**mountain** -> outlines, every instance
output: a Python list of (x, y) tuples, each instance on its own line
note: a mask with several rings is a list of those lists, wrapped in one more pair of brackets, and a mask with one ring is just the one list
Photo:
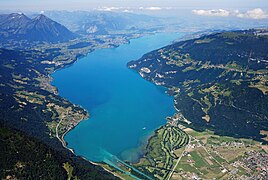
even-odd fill
[[(55, 93), (56, 89), (51, 86), (48, 75), (55, 70), (61, 67), (49, 62), (53, 62), (56, 57), (62, 61), (62, 57), (63, 53), (59, 52), (61, 48), (51, 48), (40, 50), (11, 50), (0, 48), (0, 107), (1, 111), (0, 116), (0, 146), (1, 150), (0, 157), (0, 179), (78, 179), (115, 179), (115, 177), (100, 167), (92, 164), (81, 157), (77, 156), (67, 149), (57, 137), (61, 137), (66, 130), (75, 126), (81, 121), (89, 116), (85, 110), (78, 106), (61, 97)], [(61, 124), (55, 132), (54, 130), (59, 121), (65, 121), (67, 126)], [(69, 57), (73, 62), (77, 57)], [(65, 57), (70, 55), (65, 51)], [(73, 176), (72, 178), (68, 178), (68, 176)], [(65, 59), (65, 63), (68, 64)]]
[(0, 15), (0, 28), (4, 30), (13, 30), (17, 29), (20, 30), (20, 28), (25, 28), (27, 24), (28, 23), (32, 20), (23, 14), (21, 13), (13, 13), (11, 14), (6, 14)]
[(148, 15), (135, 14), (131, 13), (121, 12), (96, 11), (75, 11), (71, 12), (67, 11), (46, 11), (45, 15), (63, 24), (67, 27), (74, 32), (82, 34), (105, 34), (119, 32), (127, 30), (127, 32), (134, 31), (141, 31), (148, 30), (154, 28), (158, 28), (164, 24), (160, 23), (160, 18), (148, 16)]
[(68, 153), (64, 153), (56, 150), (50, 147), (39, 140), (27, 135), (20, 131), (10, 128), (3, 126), (3, 124), (0, 124), (0, 145), (1, 149), (0, 158), (0, 175), (1, 179), (36, 179), (37, 177), (43, 179), (60, 179), (64, 180), (69, 179), (118, 179), (101, 168), (90, 163), (79, 157), (69, 156), (68, 157)]
[[(268, 123), (268, 33), (268, 29), (252, 29), (252, 30), (228, 32), (217, 33), (179, 42), (151, 52), (136, 61), (129, 62), (128, 67), (138, 71), (142, 77), (157, 84), (169, 88), (169, 92), (174, 95), (175, 101), (175, 105), (182, 120), (194, 128), (200, 130), (207, 128), (215, 131), (217, 134), (251, 138), (267, 143)], [(175, 117), (170, 119), (179, 120)]]
[(86, 11), (52, 11), (45, 11), (44, 14), (48, 17), (64, 25), (73, 32), (83, 34), (106, 34), (125, 33), (136, 32), (140, 33), (144, 32), (161, 31), (172, 31), (176, 32), (180, 29), (180, 33), (184, 31), (188, 33), (211, 29), (231, 30), (242, 29), (249, 29), (255, 27), (267, 27), (268, 23), (267, 19), (260, 19), (257, 21), (249, 21), (245, 18), (228, 18), (200, 16), (196, 16), (190, 11), (181, 9), (180, 11), (176, 10), (175, 11), (169, 10), (165, 15), (160, 12), (162, 11), (151, 11), (147, 14), (144, 10), (138, 11), (129, 11), (122, 9), (108, 11), (101, 8), (96, 10)]
[(36, 17), (32, 19), (21, 13), (14, 13), (8, 14), (0, 15), (0, 41), (18, 41), (25, 40), (31, 42), (36, 41), (40, 41), (52, 43), (67, 41), (76, 38), (77, 36), (62, 25), (54, 21), (42, 14), (41, 14)]

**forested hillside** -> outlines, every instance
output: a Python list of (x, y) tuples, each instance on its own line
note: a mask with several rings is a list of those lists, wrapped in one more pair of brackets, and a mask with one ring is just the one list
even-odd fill
[(191, 126), (193, 126), (197, 129), (208, 128), (214, 130), (216, 133), (240, 137), (250, 137), (267, 143), (266, 135), (268, 130), (268, 52), (268, 42), (267, 29), (252, 30), (218, 33), (176, 43), (154, 51), (147, 54), (137, 61), (133, 61), (128, 64), (129, 67), (139, 72), (142, 77), (153, 82), (158, 85), (162, 85), (169, 88), (175, 99), (175, 106), (184, 117), (191, 122)]

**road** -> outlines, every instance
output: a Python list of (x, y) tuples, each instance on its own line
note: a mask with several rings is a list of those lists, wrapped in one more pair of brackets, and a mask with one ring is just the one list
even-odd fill
[(189, 136), (189, 141), (184, 150), (181, 154), (176, 163), (169, 175), (167, 179), (168, 180), (170, 180), (172, 176), (180, 161), (183, 156), (183, 155), (185, 152), (187, 145), (190, 144), (191, 140), (191, 136)]

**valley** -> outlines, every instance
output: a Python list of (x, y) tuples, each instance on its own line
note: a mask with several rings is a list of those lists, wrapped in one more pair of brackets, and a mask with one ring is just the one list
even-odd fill
[(0, 140), (2, 149), (0, 167), (0, 178), (5, 179), (36, 179), (37, 175), (41, 179), (202, 179), (266, 179), (268, 175), (267, 165), (268, 161), (268, 70), (268, 59), (267, 53), (268, 41), (268, 28), (259, 28), (244, 30), (238, 30), (227, 25), (220, 30), (216, 28), (219, 24), (215, 23), (211, 29), (206, 29), (200, 25), (180, 24), (166, 18), (159, 18), (152, 16), (127, 12), (97, 11), (49, 11), (38, 13), (14, 13), (0, 15)]
[[(27, 39), (21, 40), (11, 37), (6, 41), (1, 41), (0, 57), (1, 59), (0, 65), (1, 72), (0, 77), (1, 83), (0, 90), (0, 102), (1, 112), (0, 119), (4, 132), (11, 132), (10, 137), (15, 139), (24, 134), (21, 138), (23, 142), (33, 141), (33, 149), (41, 143), (45, 152), (49, 149), (53, 148), (53, 153), (62, 154), (62, 160), (54, 163), (43, 174), (47, 174), (55, 172), (53, 166), (60, 166), (62, 172), (65, 173), (62, 164), (65, 163), (64, 168), (69, 167), (74, 170), (73, 177), (84, 178), (95, 177), (99, 176), (116, 178), (107, 172), (102, 168), (95, 165), (84, 159), (75, 155), (66, 148), (66, 143), (63, 138), (65, 134), (76, 126), (80, 122), (89, 117), (89, 113), (80, 106), (72, 103), (68, 100), (59, 96), (57, 88), (51, 84), (52, 79), (51, 74), (57, 70), (61, 69), (74, 63), (80, 58), (97, 49), (106, 48), (113, 48), (125, 43), (128, 43), (130, 38), (135, 38), (140, 36), (140, 34), (127, 35), (129, 36), (121, 35), (100, 35), (80, 38), (56, 43), (47, 41), (40, 42)], [(24, 158), (28, 156), (26, 152), (27, 146), (25, 150), (22, 150), (21, 157), (17, 157), (15, 161), (3, 161), (7, 164), (1, 167), (1, 177), (18, 177), (31, 178), (31, 172), (35, 167), (31, 165), (31, 161), (25, 162)], [(22, 14), (12, 14), (8, 16), (2, 16), (0, 17), (10, 19), (15, 22), (22, 20), (24, 23), (22, 16), (27, 19), (27, 24), (32, 21)], [(24, 164), (20, 170), (16, 169), (13, 170), (5, 169), (13, 166), (17, 163)], [(48, 19), (42, 15), (41, 19), (34, 19), (42, 24), (53, 21)], [(38, 160), (42, 159), (45, 154), (35, 156)], [(10, 159), (14, 150), (6, 157)], [(19, 133), (19, 135), (12, 136), (13, 133)], [(18, 148), (15, 140), (14, 148)], [(1, 141), (6, 144), (8, 139)], [(3, 133), (0, 140), (4, 137), (5, 133)], [(40, 164), (39, 170), (43, 168)], [(39, 142), (35, 143), (36, 139)], [(45, 27), (47, 25), (40, 25)]]

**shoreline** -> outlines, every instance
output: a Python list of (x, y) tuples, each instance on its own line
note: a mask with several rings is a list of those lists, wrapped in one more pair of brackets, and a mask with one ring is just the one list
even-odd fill
[[(103, 162), (98, 163), (94, 162), (93, 162), (82, 156), (76, 155), (74, 149), (68, 147), (68, 143), (66, 142), (64, 138), (68, 132), (69, 132), (74, 129), (80, 123), (84, 120), (86, 120), (90, 118), (88, 117), (84, 117), (77, 121), (75, 125), (67, 129), (60, 136), (56, 136), (61, 143), (63, 147), (67, 149), (73, 154), (76, 156), (82, 157), (85, 160), (91, 163), (92, 164), (100, 166), (106, 170), (107, 171), (120, 178), (122, 178), (121, 176), (116, 173), (106, 168), (102, 165), (100, 164), (102, 163), (107, 164)], [(146, 34), (135, 36), (131, 38), (130, 36), (129, 40), (127, 37), (127, 43), (123, 43), (118, 46), (112, 47), (105, 47), (95, 48), (84, 54), (76, 57), (76, 59), (69, 63), (67, 63), (61, 67), (60, 67), (56, 69), (50, 74), (49, 75), (51, 78), (50, 84), (53, 86), (51, 83), (52, 83), (54, 79), (53, 75), (56, 71), (61, 70), (67, 68), (71, 66), (79, 60), (80, 60), (84, 57), (85, 57), (90, 53), (96, 50), (101, 49), (111, 48), (112, 49), (116, 48), (124, 44), (130, 44), (132, 39), (137, 39), (146, 36), (155, 35), (155, 33), (150, 33), (152, 34)], [(155, 129), (150, 130), (150, 132), (146, 136), (143, 141), (139, 144), (137, 148), (139, 150), (136, 152), (138, 155), (137, 161), (132, 164), (136, 164), (140, 162), (140, 161), (144, 156), (146, 152), (147, 147), (151, 138), (154, 137), (156, 132), (160, 129), (167, 125), (168, 123), (166, 120), (164, 123)], [(89, 114), (90, 114), (88, 110), (79, 105), (76, 105), (79, 107)], [(62, 121), (59, 121), (57, 127), (58, 127)], [(164, 90), (163, 93), (164, 93), (168, 95)], [(61, 96), (59, 93), (58, 91), (58, 95)], [(65, 99), (69, 101), (66, 97)], [(75, 104), (71, 102), (70, 100), (71, 104)], [(55, 86), (54, 86), (54, 87), (58, 88)]]
[[(68, 128), (59, 138), (58, 133), (57, 133), (56, 134), (56, 138), (60, 141), (63, 147), (64, 148), (70, 151), (73, 155), (81, 157), (83, 159), (93, 165), (102, 167), (104, 170), (108, 172), (121, 179), (123, 179), (122, 177), (115, 173), (102, 166), (101, 164), (91, 161), (88, 159), (82, 156), (75, 154), (75, 150), (71, 148), (68, 147), (68, 143), (66, 142), (64, 138), (68, 132), (69, 132), (74, 129), (80, 123), (85, 120), (88, 120), (90, 117), (88, 110), (87, 110), (80, 105), (75, 104), (72, 102), (71, 101), (69, 102), (73, 104), (76, 106), (77, 106), (84, 110), (88, 115), (88, 117), (85, 117), (79, 120), (77, 124), (75, 126)], [(54, 79), (52, 75), (53, 74), (57, 71), (58, 71), (73, 65), (74, 64), (79, 60), (86, 56), (90, 53), (96, 50), (95, 48), (94, 50), (93, 50), (89, 52), (84, 55), (79, 56), (72, 62), (65, 65), (64, 66), (54, 70), (51, 74), (48, 74), (49, 79), (52, 80), (48, 83), (55, 88), (56, 88), (56, 92), (53, 92), (54, 94), (59, 96), (65, 99), (67, 99), (61, 96), (60, 95), (57, 87), (51, 84)], [(56, 129), (56, 133), (57, 132), (58, 126), (59, 126), (62, 120), (60, 120), (57, 125)], [(68, 98), (67, 100), (69, 101)]]
[[(153, 34), (139, 34), (135, 35), (132, 37), (128, 37), (126, 38), (127, 42), (125, 43), (123, 43), (113, 47), (104, 47), (94, 48), (88, 52), (84, 53), (86, 54), (81, 54), (77, 56), (76, 57), (73, 61), (70, 62), (65, 64), (61, 67), (56, 68), (50, 73), (47, 76), (49, 80), (49, 84), (56, 89), (55, 93), (54, 90), (52, 93), (61, 97), (67, 100), (74, 105), (79, 107), (85, 111), (88, 115), (88, 117), (83, 117), (85, 118), (80, 119), (76, 125), (67, 129), (64, 133), (59, 136), (57, 132), (58, 126), (61, 124), (62, 120), (59, 121), (56, 127), (56, 138), (61, 142), (62, 146), (68, 150), (73, 154), (82, 158), (88, 162), (94, 165), (102, 167), (104, 170), (108, 172), (121, 179), (124, 179), (115, 173), (102, 166), (101, 164), (91, 161), (88, 159), (82, 156), (76, 155), (74, 149), (68, 147), (68, 143), (66, 142), (64, 138), (68, 132), (69, 132), (74, 129), (80, 123), (85, 120), (87, 120), (90, 118), (90, 114), (89, 111), (84, 108), (80, 105), (75, 104), (66, 98), (62, 97), (59, 92), (57, 87), (54, 85), (52, 83), (54, 79), (53, 74), (60, 70), (67, 68), (73, 65), (80, 60), (88, 55), (88, 54), (93, 52), (98, 49), (111, 48), (116, 48), (124, 44), (129, 44), (132, 39), (137, 39), (143, 37), (147, 35), (153, 35), (156, 33), (151, 33)], [(148, 137), (146, 145), (148, 143)]]
[(73, 65), (80, 60), (85, 57), (89, 54), (93, 52), (98, 49), (112, 48), (113, 49), (118, 47), (121, 45), (125, 44), (129, 44), (131, 40), (136, 39), (143, 37), (147, 35), (154, 35), (158, 33), (156, 32), (157, 33), (153, 33), (135, 34), (131, 34), (135, 36), (128, 38), (128, 37), (126, 38), (127, 42), (113, 47), (104, 47), (94, 48), (88, 52), (87, 52), (84, 54), (77, 55), (75, 59), (71, 62), (67, 63), (61, 67), (57, 68), (52, 72), (48, 74), (48, 78), (51, 80), (48, 82), (52, 87), (56, 88), (56, 92), (53, 92), (54, 94), (59, 96), (67, 100), (74, 105), (78, 106), (79, 107), (85, 111), (88, 115), (89, 117), (81, 119), (75, 126), (70, 128), (61, 135), (61, 138), (58, 138), (62, 143), (64, 147), (71, 151), (71, 152), (75, 151), (72, 149), (67, 147), (67, 144), (65, 140), (64, 141), (64, 136), (70, 131), (76, 127), (79, 123), (85, 120), (90, 118), (90, 114), (89, 111), (84, 108), (80, 105), (75, 104), (69, 100), (61, 96), (58, 91), (58, 88), (51, 83), (54, 81), (53, 74), (60, 70), (67, 68)]

